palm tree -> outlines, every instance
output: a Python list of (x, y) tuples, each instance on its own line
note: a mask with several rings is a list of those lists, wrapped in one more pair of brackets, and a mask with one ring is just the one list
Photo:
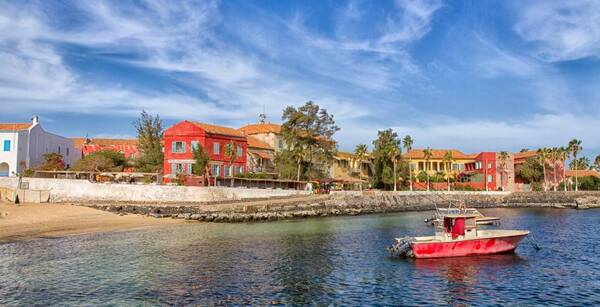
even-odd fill
[(388, 153), (388, 157), (392, 160), (393, 164), (393, 169), (394, 191), (397, 191), (397, 162), (398, 158), (401, 154), (401, 151), (399, 147), (395, 146), (391, 147), (390, 146)]
[(547, 191), (546, 169), (547, 154), (548, 150), (547, 148), (539, 148), (537, 152), (537, 159), (542, 166), (543, 168), (544, 186), (544, 191)]
[[(359, 178), (361, 173), (361, 168), (362, 162), (367, 155), (368, 153), (368, 148), (366, 144), (358, 144), (355, 149), (354, 152), (353, 161), (355, 169), (357, 164), (358, 165), (357, 170), (358, 168)], [(360, 185), (360, 189), (362, 190), (362, 182)]]
[(445, 165), (447, 181), (447, 190), (450, 191), (450, 176), (451, 164), (453, 160), (452, 151), (446, 151), (443, 157), (443, 160)]
[(594, 161), (594, 168), (598, 171), (600, 171), (600, 155), (596, 156), (596, 157)]
[(301, 171), (301, 166), (306, 154), (306, 151), (304, 147), (300, 145), (297, 145), (292, 148), (292, 155), (297, 165), (297, 181), (300, 181)]
[(560, 153), (559, 148), (555, 147), (553, 147), (553, 148), (549, 150), (549, 159), (552, 164), (553, 174), (553, 190), (556, 191), (557, 189), (558, 181), (557, 183), (556, 164), (560, 158)]
[(575, 162), (575, 191), (578, 191), (578, 179), (577, 175), (578, 171), (577, 162), (577, 155), (582, 149), (582, 145), (581, 147), (582, 141), (580, 140), (574, 139), (570, 141), (568, 145), (570, 149), (571, 154)]
[(233, 165), (234, 161), (238, 158), (237, 149), (237, 145), (235, 141), (232, 140), (226, 145), (225, 150), (225, 156), (229, 158), (230, 166), (231, 186), (232, 188), (234, 185), (234, 172)]
[(498, 160), (500, 161), (501, 173), (501, 183), (502, 191), (505, 191), (505, 185), (507, 162), (510, 156), (509, 156), (508, 152), (504, 151), (499, 152)]
[[(404, 149), (407, 154), (412, 150), (413, 140), (410, 135), (406, 135), (403, 139), (402, 141)], [(413, 191), (412, 176), (412, 160), (410, 156), (409, 157), (409, 177), (410, 191)]]
[(431, 148), (427, 147), (427, 148), (423, 150), (424, 158), (426, 161), (426, 169), (427, 187), (427, 191), (429, 191), (429, 162), (432, 156), (432, 152)]
[(559, 159), (562, 166), (562, 182), (564, 191), (567, 191), (566, 172), (565, 167), (566, 169), (566, 161), (568, 158), (569, 153), (569, 149), (564, 147), (560, 147), (559, 149), (558, 147), (559, 153)]

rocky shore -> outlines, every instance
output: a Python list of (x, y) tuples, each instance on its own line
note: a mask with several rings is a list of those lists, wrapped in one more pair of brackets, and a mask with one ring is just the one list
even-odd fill
[(503, 193), (431, 193), (375, 192), (362, 195), (348, 194), (342, 194), (327, 196), (310, 196), (302, 198), (285, 200), (264, 200), (248, 202), (240, 202), (228, 204), (198, 204), (188, 203), (180, 205), (171, 204), (125, 203), (112, 204), (100, 203), (82, 205), (123, 215), (128, 214), (135, 214), (146, 215), (158, 218), (172, 218), (210, 222), (227, 222), (234, 223), (241, 222), (270, 221), (301, 218), (368, 214), (407, 211), (414, 211), (433, 210), (437, 206), (448, 206), (449, 201), (456, 202), (464, 202), (467, 207), (484, 208), (523, 208), (527, 207), (548, 208), (564, 208), (579, 209), (600, 208), (600, 192), (557, 192)]

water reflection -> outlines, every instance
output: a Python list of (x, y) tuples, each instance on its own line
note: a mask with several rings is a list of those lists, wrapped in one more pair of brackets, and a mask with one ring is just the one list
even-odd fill
[[(388, 258), (384, 249), (396, 236), (428, 234), (433, 230), (422, 222), (427, 213), (406, 213), (257, 224), (196, 224), (96, 235), (87, 235), (49, 240), (38, 240), (0, 245), (0, 305), (213, 305), (280, 304), (401, 305), (544, 305), (600, 304), (598, 246), (590, 243), (600, 241), (600, 210), (581, 211), (565, 210), (560, 213), (538, 213), (534, 210), (495, 209), (491, 214), (505, 218), (504, 229), (507, 224), (533, 230), (543, 250), (536, 253), (528, 244), (521, 244), (516, 254), (453, 258), (402, 260)], [(557, 231), (556, 225), (570, 225)]]

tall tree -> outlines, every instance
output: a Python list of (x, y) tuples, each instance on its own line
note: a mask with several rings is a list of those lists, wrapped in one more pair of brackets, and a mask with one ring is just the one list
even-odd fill
[(577, 171), (578, 170), (585, 170), (590, 168), (590, 161), (588, 157), (583, 156), (576, 159), (573, 159), (570, 164), (570, 168), (573, 170)]
[(554, 147), (549, 150), (549, 160), (550, 160), (553, 172), (553, 190), (556, 191), (558, 186), (557, 173), (557, 169), (556, 165), (560, 159), (560, 149), (556, 147)]
[(594, 168), (597, 170), (595, 171), (600, 171), (600, 154), (598, 155), (597, 155), (594, 161)]
[(543, 190), (546, 191), (548, 186), (547, 182), (546, 169), (546, 165), (548, 157), (548, 149), (546, 148), (539, 148), (537, 152), (537, 159), (542, 166), (543, 168), (543, 181), (544, 179), (543, 186)]
[(238, 157), (237, 150), (237, 146), (236, 141), (232, 140), (227, 144), (226, 144), (224, 153), (227, 158), (228, 158), (230, 165), (230, 171), (231, 182), (230, 184), (232, 188), (234, 185), (234, 177), (235, 179), (234, 173), (235, 173), (233, 164)]
[(138, 135), (138, 146), (140, 153), (140, 157), (136, 162), (137, 170), (145, 172), (162, 172), (164, 157), (162, 147), (162, 142), (164, 131), (162, 126), (162, 122), (158, 114), (154, 118), (145, 111), (142, 111), (141, 115), (134, 123), (134, 127), (136, 128)]
[(526, 158), (525, 162), (516, 167), (515, 171), (515, 175), (516, 175), (524, 179), (531, 184), (532, 188), (538, 185), (543, 178), (543, 167), (538, 158), (536, 157), (531, 157), (527, 159)]
[(569, 149), (564, 147), (560, 147), (559, 149), (559, 153), (560, 161), (562, 168), (562, 182), (564, 191), (567, 191), (566, 170), (566, 162), (568, 158), (569, 154)]
[(570, 151), (574, 161), (575, 161), (575, 191), (578, 191), (578, 176), (577, 157), (578, 153), (582, 151), (582, 140), (573, 139), (568, 143), (568, 148), (570, 148)]
[[(394, 184), (394, 177), (398, 175), (394, 171), (394, 158), (401, 152), (400, 147), (400, 141), (396, 132), (391, 129), (385, 129), (387, 130), (378, 131), (378, 137), (373, 143), (374, 147), (373, 151), (374, 165), (374, 180), (376, 186)], [(396, 172), (399, 170), (396, 166)]]
[(335, 124), (334, 117), (328, 113), (326, 109), (320, 107), (312, 101), (310, 101), (297, 108), (289, 105), (283, 112), (282, 119), (284, 122), (282, 125), (281, 133), (286, 143), (302, 152), (302, 162), (305, 162), (307, 168), (306, 172), (309, 179), (315, 176), (323, 176), (333, 157), (336, 151), (336, 144), (332, 137), (340, 129)]
[(427, 191), (431, 190), (430, 189), (430, 178), (429, 173), (430, 165), (430, 161), (432, 157), (432, 152), (431, 148), (427, 147), (427, 148), (423, 150), (424, 158), (426, 162), (426, 173), (427, 187)]
[(207, 172), (207, 168), (209, 160), (210, 162), (210, 158), (209, 156), (202, 146), (202, 145), (199, 144), (193, 148), (192, 149), (192, 153), (194, 161), (194, 163), (192, 169), (193, 174), (197, 176), (204, 176)]
[(394, 183), (393, 190), (397, 192), (397, 164), (398, 160), (401, 156), (401, 150), (399, 146), (394, 146), (396, 147), (391, 147), (388, 149), (388, 153), (389, 157), (392, 161), (393, 167), (393, 185)]
[[(404, 149), (407, 155), (412, 149), (412, 147), (414, 142), (411, 136), (407, 135), (403, 138), (402, 142)], [(409, 155), (409, 179), (410, 191), (413, 191), (412, 174), (413, 173), (412, 166), (412, 159)]]
[(500, 163), (501, 175), (501, 186), (503, 191), (505, 191), (506, 190), (505, 183), (508, 161), (510, 157), (510, 155), (505, 151), (501, 151), (499, 154), (498, 159)]
[[(355, 168), (358, 173), (360, 178), (361, 173), (362, 161), (367, 157), (368, 153), (368, 148), (366, 144), (358, 144), (355, 149), (353, 155), (353, 168)], [(362, 180), (359, 186), (362, 191)]]
[(453, 159), (452, 151), (446, 151), (443, 157), (443, 161), (445, 166), (446, 172), (447, 186), (447, 190), (450, 191), (450, 182), (451, 166)]
[(61, 171), (65, 169), (65, 164), (63, 158), (64, 157), (60, 154), (55, 152), (51, 152), (43, 155), (43, 160), (42, 164), (37, 167), (36, 168), (36, 169), (44, 171)]

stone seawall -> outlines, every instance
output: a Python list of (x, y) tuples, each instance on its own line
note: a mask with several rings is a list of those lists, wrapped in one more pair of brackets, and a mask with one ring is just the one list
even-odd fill
[[(218, 187), (201, 187), (129, 184), (109, 183), (93, 183), (86, 180), (31, 178), (23, 178), (23, 182), (27, 183), (29, 190), (48, 191), (50, 202), (57, 203), (84, 202), (140, 202), (163, 203), (183, 202), (206, 203), (264, 198), (297, 196), (302, 195), (309, 195), (311, 191), (276, 189), (240, 188)], [(16, 189), (18, 185), (18, 178), (12, 177), (0, 178), (0, 188)]]
[(600, 192), (573, 192), (493, 193), (406, 193), (379, 192), (362, 195), (350, 194), (342, 194), (327, 196), (310, 196), (285, 200), (263, 200), (259, 201), (209, 205), (193, 204), (179, 205), (118, 203), (120, 204), (84, 204), (90, 207), (122, 214), (142, 214), (157, 217), (166, 217), (211, 222), (235, 222), (268, 221), (299, 218), (366, 214), (409, 211), (434, 210), (435, 206), (446, 207), (449, 202), (459, 202), (464, 201), (467, 207), (486, 208), (508, 207), (513, 208), (533, 207), (544, 208), (570, 208), (577, 209), (600, 208)]

